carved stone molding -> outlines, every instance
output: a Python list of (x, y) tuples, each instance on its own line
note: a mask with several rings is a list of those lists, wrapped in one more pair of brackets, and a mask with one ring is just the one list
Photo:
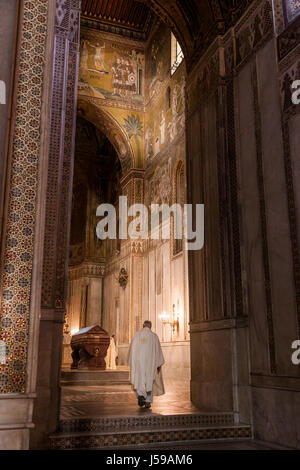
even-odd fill
[(131, 241), (131, 253), (134, 254), (138, 254), (142, 255), (144, 252), (144, 247), (145, 241), (143, 240), (133, 240), (135, 241)]
[(274, 32), (272, 6), (270, 0), (252, 2), (250, 7), (237, 23), (232, 25), (232, 29), (227, 32), (223, 37), (219, 36), (204, 52), (188, 78), (187, 89), (187, 114), (189, 118), (200, 104), (214, 93), (219, 85), (232, 78), (239, 68), (245, 64), (267, 40), (271, 39)]
[(93, 263), (85, 262), (80, 265), (75, 267), (70, 267), (68, 273), (69, 271), (68, 277), (70, 282), (71, 281), (76, 280), (84, 277), (91, 278), (101, 278), (105, 276), (105, 262), (101, 263)]
[(279, 62), (283, 59), (294, 49), (300, 44), (300, 15), (296, 20), (287, 27), (279, 36), (277, 40), (278, 42), (278, 52)]
[(271, 38), (274, 33), (272, 3), (268, 0), (260, 3), (259, 6), (253, 11), (248, 13), (234, 29), (235, 33), (236, 48), (236, 66), (238, 66), (251, 57), (262, 44), (267, 40)]
[(221, 66), (223, 50), (222, 47), (222, 42), (219, 37), (209, 48), (201, 58), (198, 64), (194, 69), (192, 73), (188, 78), (186, 89), (186, 101), (187, 117), (189, 118), (199, 106), (202, 100), (206, 100), (215, 90), (218, 85), (221, 74)]
[(195, 322), (191, 322), (190, 327), (190, 332), (193, 333), (212, 331), (237, 328), (243, 328), (248, 327), (248, 322), (249, 324), (248, 318), (235, 318), (221, 319), (213, 322), (209, 321)]

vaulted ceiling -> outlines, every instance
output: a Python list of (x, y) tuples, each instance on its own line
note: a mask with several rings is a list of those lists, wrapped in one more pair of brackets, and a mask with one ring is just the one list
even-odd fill
[(153, 13), (163, 21), (169, 25), (180, 42), (185, 55), (188, 70), (210, 42), (219, 34), (223, 34), (240, 16), (244, 11), (254, 0), (82, 0), (82, 19), (90, 26), (114, 32), (125, 32), (129, 36), (139, 39), (146, 39), (154, 17)]

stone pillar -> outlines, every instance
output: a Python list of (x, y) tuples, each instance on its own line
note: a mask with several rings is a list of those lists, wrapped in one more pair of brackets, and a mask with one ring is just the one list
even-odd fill
[[(130, 274), (129, 278), (130, 298), (130, 310), (129, 323), (130, 327), (129, 334), (129, 343), (133, 337), (134, 333), (142, 327), (142, 299), (143, 277), (143, 240), (138, 239), (136, 240), (129, 240), (130, 246)], [(142, 204), (144, 201), (144, 170), (132, 169), (121, 179), (122, 190), (122, 194), (128, 198), (128, 207), (133, 204)]]
[[(224, 49), (217, 39), (188, 80), (187, 95), (187, 153), (188, 203), (205, 205), (205, 243), (202, 251), (189, 253), (190, 305), (191, 358), (191, 399), (201, 410), (212, 411), (234, 411), (238, 420), (241, 408), (238, 398), (241, 383), (248, 384), (247, 360), (248, 348), (247, 320), (244, 316), (243, 304), (242, 277), (240, 254), (239, 217), (237, 191), (237, 167), (235, 145), (235, 126), (233, 82), (225, 76)], [(249, 410), (248, 402), (243, 410)]]
[(61, 0), (56, 2), (56, 9), (54, 43), (53, 78), (51, 101), (51, 122), (48, 178), (47, 185), (44, 251), (42, 286), (42, 301), (41, 320), (39, 338), (39, 350), (37, 380), (37, 397), (34, 409), (34, 417), (35, 427), (31, 435), (31, 448), (38, 448), (48, 447), (48, 433), (55, 431), (58, 420), (60, 396), (60, 371), (62, 358), (63, 326), (65, 319), (67, 278), (71, 208), (73, 164), (75, 138), (77, 95), (77, 83), (79, 56), (80, 0)]

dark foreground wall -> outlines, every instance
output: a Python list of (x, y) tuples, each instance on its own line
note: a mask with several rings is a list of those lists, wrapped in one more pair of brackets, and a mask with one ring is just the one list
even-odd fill
[(299, 189), (300, 119), (300, 106), (292, 104), (290, 87), (293, 80), (300, 79), (300, 50), (297, 44), (300, 17), (278, 36), (274, 31), (272, 1), (255, 2), (232, 30), (213, 44), (190, 76), (188, 88), (188, 124), (189, 198), (191, 202), (204, 203), (206, 208), (205, 249), (200, 253), (190, 253), (192, 372), (192, 399), (202, 410), (235, 410), (237, 420), (253, 420), (254, 437), (300, 448), (300, 366), (292, 363), (292, 343), (299, 338), (300, 312), (299, 281), (300, 193)]

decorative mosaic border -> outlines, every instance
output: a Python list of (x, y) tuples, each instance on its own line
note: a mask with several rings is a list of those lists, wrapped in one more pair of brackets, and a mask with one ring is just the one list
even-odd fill
[(300, 15), (296, 20), (287, 27), (280, 35), (277, 40), (278, 42), (278, 56), (280, 62), (285, 57), (300, 44)]
[(104, 418), (94, 419), (74, 419), (61, 421), (59, 427), (59, 432), (67, 433), (70, 432), (89, 432), (114, 431), (114, 432), (131, 429), (140, 429), (157, 426), (167, 428), (182, 426), (194, 426), (233, 425), (234, 420), (233, 413), (216, 413), (181, 415), (159, 416), (131, 417)]
[(23, 12), (22, 31), (19, 46), (18, 81), (15, 108), (14, 136), (12, 152), (9, 157), (11, 168), (8, 184), (9, 192), (5, 239), (4, 260), (2, 279), (1, 320), (1, 338), (7, 345), (6, 365), (0, 365), (0, 393), (12, 393), (25, 392), (29, 319), (30, 313), (31, 281), (33, 258), (36, 205), (36, 197), (38, 186), (38, 165), (40, 146), (40, 129), (47, 27), (48, 0), (23, 0)]
[(235, 61), (236, 67), (244, 66), (247, 61), (251, 58), (256, 51), (262, 47), (264, 43), (273, 37), (274, 33), (273, 12), (272, 3), (268, 0), (264, 2), (260, 2), (256, 10), (248, 13), (235, 28), (236, 54)]
[(282, 0), (273, 0), (274, 21), (274, 24), (277, 35), (281, 33), (284, 30), (285, 26), (284, 16)]
[(95, 449), (103, 447), (134, 445), (153, 443), (201, 440), (232, 439), (248, 439), (252, 437), (251, 426), (242, 426), (201, 428), (169, 430), (148, 431), (144, 432), (130, 432), (118, 434), (87, 435), (51, 436), (50, 441), (51, 449)]
[(294, 21), (299, 14), (300, 12), (300, 5), (298, 0), (284, 0), (283, 3), (283, 10), (284, 14), (285, 24), (288, 24)]
[(113, 34), (117, 34), (127, 38), (143, 41), (147, 40), (148, 31), (144, 32), (135, 31), (130, 29), (118, 26), (102, 23), (101, 21), (93, 20), (87, 17), (81, 17), (81, 25), (90, 28), (103, 32), (108, 32)]

